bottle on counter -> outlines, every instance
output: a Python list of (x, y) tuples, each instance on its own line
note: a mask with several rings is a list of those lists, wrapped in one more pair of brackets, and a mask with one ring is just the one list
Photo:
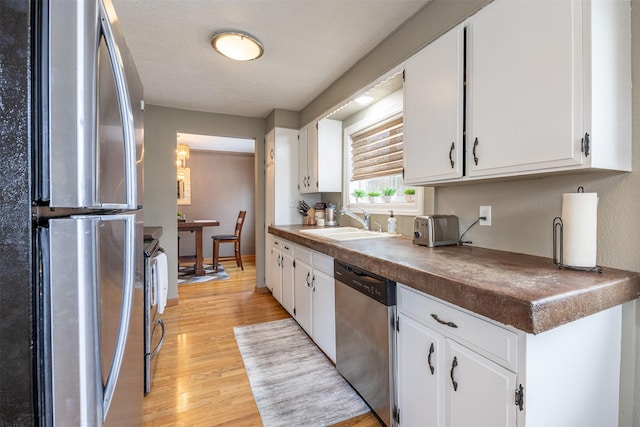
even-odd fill
[(395, 234), (397, 233), (397, 218), (393, 215), (393, 211), (391, 209), (390, 213), (390, 217), (388, 219), (388, 227), (387, 229), (388, 233)]

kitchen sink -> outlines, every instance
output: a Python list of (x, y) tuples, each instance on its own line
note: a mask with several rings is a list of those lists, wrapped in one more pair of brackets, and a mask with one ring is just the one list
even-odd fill
[(398, 236), (398, 234), (391, 234), (383, 232), (378, 232), (351, 227), (331, 227), (329, 228), (307, 229), (300, 230), (300, 233), (312, 235), (338, 241), (346, 241), (373, 238), (378, 238)]

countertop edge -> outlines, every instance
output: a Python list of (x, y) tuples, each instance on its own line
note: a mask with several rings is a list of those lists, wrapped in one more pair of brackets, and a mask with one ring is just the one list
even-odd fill
[[(430, 271), (412, 266), (410, 262), (396, 262), (352, 248), (348, 244), (299, 233), (301, 226), (268, 226), (268, 233), (280, 237), (343, 261), (356, 265), (377, 274), (496, 321), (527, 333), (538, 334), (590, 315), (633, 300), (640, 297), (640, 273), (606, 268), (613, 280), (605, 279), (587, 288), (577, 289), (571, 292), (563, 292), (538, 299), (527, 299), (512, 295), (507, 295), (447, 277), (442, 276)], [(483, 250), (498, 256), (522, 257), (524, 259), (540, 258), (527, 255), (493, 250)], [(369, 239), (372, 245), (380, 243), (380, 239), (373, 240)], [(412, 240), (405, 238), (409, 245)]]

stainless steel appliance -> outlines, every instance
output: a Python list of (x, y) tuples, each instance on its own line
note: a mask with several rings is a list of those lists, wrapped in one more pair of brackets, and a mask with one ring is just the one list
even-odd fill
[(449, 245), (454, 245), (458, 244), (459, 238), (459, 225), (457, 216), (453, 215), (432, 215), (428, 216), (417, 216), (414, 220), (414, 233), (413, 244), (422, 245), (430, 247)]
[(387, 426), (395, 426), (396, 398), (394, 375), (395, 369), (395, 333), (396, 303), (396, 283), (343, 262), (335, 260), (334, 265), (336, 313), (336, 368), (363, 398), (381, 421)]
[[(15, 61), (32, 58), (24, 70), (27, 102), (14, 98), (9, 105), (19, 110), (31, 130), (15, 148), (21, 154), (10, 158), (2, 151), (2, 163), (12, 165), (16, 179), (23, 183), (25, 191), (16, 195), (15, 206), (21, 206), (10, 219), (14, 222), (28, 225), (12, 234), (15, 263), (31, 264), (30, 268), (14, 269), (14, 287), (31, 298), (21, 298), (14, 312), (29, 313), (12, 323), (22, 332), (11, 335), (0, 334), (0, 346), (22, 355), (24, 360), (0, 358), (4, 367), (0, 372), (1, 424), (57, 426), (142, 426), (143, 372), (143, 218), (142, 207), (143, 147), (142, 86), (121, 33), (110, 0), (43, 1), (11, 6), (12, 13), (6, 18), (4, 5), (0, 26), (14, 31), (17, 39), (23, 40), (25, 31), (29, 35), (15, 51)], [(8, 383), (25, 402), (16, 410), (4, 405)], [(7, 373), (7, 369), (16, 369), (22, 377)], [(23, 350), (27, 340), (30, 350)], [(6, 40), (4, 28), (0, 38)], [(8, 82), (17, 81), (13, 74)]]
[(159, 275), (166, 275), (166, 269), (159, 268), (158, 256), (165, 252), (161, 247), (158, 239), (145, 240), (144, 260), (145, 258), (144, 289), (144, 391), (145, 395), (151, 391), (152, 379), (155, 371), (156, 363), (155, 359), (163, 344), (165, 335), (165, 326), (158, 310), (159, 284), (161, 279)]

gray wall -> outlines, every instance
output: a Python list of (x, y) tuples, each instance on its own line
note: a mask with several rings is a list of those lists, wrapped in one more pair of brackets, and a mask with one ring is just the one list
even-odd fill
[[(205, 219), (216, 219), (222, 224), (218, 227), (207, 227), (203, 229), (203, 257), (212, 258), (212, 243), (211, 236), (217, 234), (233, 234), (239, 210), (246, 210), (247, 212), (242, 232), (241, 251), (242, 255), (255, 255), (255, 213), (256, 207), (254, 203), (255, 191), (254, 154), (246, 154), (191, 150), (191, 154), (187, 164), (190, 170), (191, 186), (191, 204), (177, 206), (188, 220)], [(180, 232), (180, 255), (195, 255), (195, 232)], [(234, 254), (233, 245), (224, 243), (220, 248), (221, 256), (230, 256)]]
[(163, 235), (161, 241), (169, 259), (169, 287), (168, 298), (177, 299), (177, 227), (176, 214), (177, 210), (176, 190), (176, 134), (179, 132), (229, 137), (252, 138), (256, 140), (256, 154), (254, 159), (255, 181), (254, 205), (249, 210), (255, 212), (254, 225), (256, 232), (256, 263), (258, 286), (264, 286), (264, 190), (264, 151), (265, 119), (199, 112), (148, 105), (145, 111), (145, 200), (144, 204), (146, 225), (163, 226)]

